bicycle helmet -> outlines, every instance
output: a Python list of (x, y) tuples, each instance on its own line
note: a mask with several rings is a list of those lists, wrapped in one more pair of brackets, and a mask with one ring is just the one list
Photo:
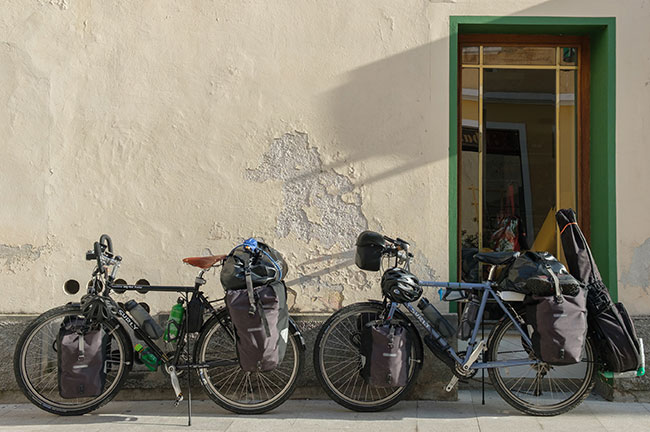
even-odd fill
[(109, 309), (102, 298), (99, 296), (91, 294), (87, 294), (81, 297), (80, 304), (82, 313), (86, 319), (90, 321), (101, 322), (109, 319), (111, 315)]
[(382, 277), (381, 282), (382, 294), (393, 302), (404, 303), (408, 303), (416, 301), (422, 295), (423, 291), (416, 276), (401, 268), (395, 267), (385, 271)]

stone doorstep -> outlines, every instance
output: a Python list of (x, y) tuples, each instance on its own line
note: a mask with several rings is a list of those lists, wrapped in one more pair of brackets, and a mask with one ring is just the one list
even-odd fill
[[(17, 340), (25, 327), (37, 315), (0, 315), (0, 340), (3, 346), (11, 347), (10, 350), (0, 351), (0, 403), (28, 402), (17, 387), (13, 370), (13, 353)], [(317, 399), (327, 399), (327, 396), (320, 386), (313, 368), (313, 346), (320, 327), (330, 314), (292, 314), (303, 336), (307, 347), (304, 356), (304, 366), (292, 398)], [(142, 365), (135, 364), (123, 388), (117, 395), (116, 400), (173, 399), (173, 392), (168, 375), (161, 370), (151, 372)], [(449, 381), (452, 375), (449, 369), (424, 347), (425, 359), (415, 387), (408, 395), (408, 399), (421, 400), (457, 400), (457, 391), (445, 392), (443, 388)], [(207, 399), (207, 395), (200, 386), (197, 375), (192, 375), (193, 399)], [(161, 323), (166, 322), (168, 314), (161, 314), (156, 317)], [(456, 314), (444, 314), (451, 322), (455, 322)], [(186, 386), (185, 378), (181, 376), (181, 385)]]

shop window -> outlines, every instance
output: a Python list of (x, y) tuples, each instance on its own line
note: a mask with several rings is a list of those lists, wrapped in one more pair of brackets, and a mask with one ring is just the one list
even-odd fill
[(479, 35), (473, 35), (460, 41), (459, 120), (459, 221), (460, 280), (478, 282), (484, 271), (472, 257), (477, 251), (532, 250), (546, 250), (563, 259), (563, 255), (554, 216), (557, 209), (571, 207), (581, 215), (588, 200), (580, 180), (588, 170), (585, 122), (585, 112), (580, 109), (587, 96), (579, 87), (586, 84), (582, 71), (588, 58), (580, 41), (565, 44), (560, 40), (536, 43), (530, 38), (524, 43), (518, 43), (509, 36), (507, 44), (496, 41), (481, 42)]

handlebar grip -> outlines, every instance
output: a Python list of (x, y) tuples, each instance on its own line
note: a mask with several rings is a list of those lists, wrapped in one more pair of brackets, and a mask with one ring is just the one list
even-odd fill
[(100, 237), (99, 243), (101, 244), (105, 244), (107, 247), (109, 252), (112, 253), (113, 253), (112, 241), (109, 235), (105, 234), (102, 234)]

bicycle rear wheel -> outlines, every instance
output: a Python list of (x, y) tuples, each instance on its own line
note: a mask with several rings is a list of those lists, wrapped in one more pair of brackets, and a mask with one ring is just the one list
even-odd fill
[(377, 387), (369, 385), (361, 376), (362, 362), (360, 350), (361, 330), (358, 325), (360, 314), (369, 314), (374, 321), (384, 314), (384, 305), (375, 301), (350, 305), (334, 313), (323, 325), (316, 339), (313, 358), (315, 372), (322, 386), (330, 397), (339, 404), (349, 409), (357, 411), (381, 411), (399, 402), (414, 385), (422, 364), (423, 352), (420, 337), (415, 327), (402, 312), (396, 311), (394, 318), (405, 322), (411, 344), (410, 364), (407, 384), (402, 387)]
[[(581, 361), (575, 364), (562, 366), (554, 366), (543, 363), (532, 365), (494, 368), (487, 371), (496, 390), (507, 403), (523, 413), (539, 416), (552, 416), (564, 413), (578, 406), (589, 394), (594, 385), (594, 378), (597, 368), (596, 357), (591, 340), (587, 337)], [(521, 336), (510, 319), (504, 319), (494, 328), (489, 337), (486, 357), (486, 361), (502, 361), (526, 358), (535, 359), (535, 355), (524, 343)], [(522, 328), (526, 328), (522, 320)]]
[(109, 336), (108, 346), (110, 347), (105, 364), (106, 372), (106, 379), (103, 392), (99, 396), (83, 398), (64, 398), (60, 396), (58, 386), (58, 364), (56, 348), (56, 339), (65, 317), (76, 317), (83, 318), (79, 306), (71, 304), (47, 311), (31, 322), (22, 334), (17, 343), (14, 355), (14, 371), (17, 383), (27, 398), (39, 408), (58, 415), (81, 415), (94, 410), (110, 401), (120, 389), (132, 365), (133, 352), (128, 342), (128, 336), (118, 322), (113, 320), (100, 324)]
[(230, 411), (241, 414), (260, 414), (276, 408), (289, 398), (293, 392), (304, 361), (304, 354), (296, 335), (289, 331), (285, 356), (282, 361), (275, 369), (265, 372), (246, 372), (241, 369), (238, 360), (234, 329), (227, 310), (222, 309), (206, 323), (196, 344), (194, 358), (196, 363), (221, 363), (210, 367), (198, 369), (200, 381), (210, 397), (220, 406)]

